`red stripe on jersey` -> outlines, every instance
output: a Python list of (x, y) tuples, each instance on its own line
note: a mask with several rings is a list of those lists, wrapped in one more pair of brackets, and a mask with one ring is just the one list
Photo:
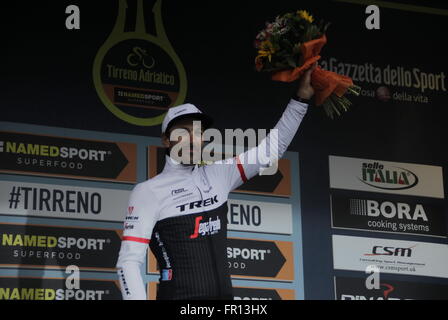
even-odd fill
[(241, 176), (241, 178), (244, 184), (245, 183), (248, 181), (248, 180), (245, 174), (243, 166), (240, 161), (239, 157), (237, 156), (235, 157), (237, 162), (237, 167)]
[(126, 236), (121, 240), (126, 241), (131, 241), (138, 242), (142, 243), (149, 244), (150, 240), (145, 238), (141, 238), (128, 236)]

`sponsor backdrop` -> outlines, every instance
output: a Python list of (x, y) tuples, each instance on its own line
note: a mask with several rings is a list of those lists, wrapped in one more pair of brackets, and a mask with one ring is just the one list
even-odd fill
[[(13, 128), (19, 129), (21, 133), (2, 142), (4, 147), (0, 156), (11, 159), (7, 172), (0, 174), (0, 286), (0, 299), (47, 300), (72, 299), (80, 300), (103, 299), (120, 299), (115, 266), (120, 248), (123, 225), (128, 205), (128, 199), (135, 181), (144, 181), (153, 167), (161, 168), (160, 157), (152, 157), (148, 149), (160, 153), (159, 139), (155, 138), (2, 122), (2, 128), (6, 130)], [(232, 280), (237, 291), (237, 299), (304, 299), (299, 173), (297, 152), (287, 152), (283, 160), (288, 165), (272, 188), (272, 176), (256, 177), (260, 184), (255, 186), (245, 185), (230, 195), (228, 217), (229, 237), (227, 253)], [(92, 170), (92, 176), (86, 176), (83, 170), (89, 163), (81, 161), (93, 155), (92, 161), (101, 161), (100, 154), (105, 140), (112, 141), (111, 145), (127, 146), (128, 153), (123, 153), (121, 170), (127, 170), (133, 180), (125, 181), (115, 180), (121, 173), (117, 171), (111, 180), (98, 178), (98, 170)], [(159, 273), (155, 258), (148, 249), (147, 263), (142, 268), (143, 278), (149, 289), (149, 298), (154, 300)], [(66, 282), (71, 274), (65, 271), (71, 265), (78, 266), (80, 273), (79, 288), (67, 287)], [(109, 174), (120, 160), (101, 163), (101, 170)], [(29, 172), (33, 168), (29, 163), (21, 169), (20, 162), (36, 163), (40, 170)], [(60, 135), (57, 143), (37, 138)], [(64, 171), (49, 174), (57, 163)], [(283, 185), (286, 192), (278, 192), (275, 185)], [(89, 137), (101, 138), (96, 145)], [(113, 155), (104, 150), (103, 155)], [(77, 145), (71, 145), (76, 139)], [(74, 163), (70, 169), (70, 161)]]
[[(0, 141), (0, 299), (120, 299), (114, 270), (129, 193), (134, 184), (156, 175), (164, 165), (160, 143), (160, 124), (168, 107), (191, 101), (215, 119), (215, 128), (272, 128), (297, 84), (277, 83), (254, 71), (253, 40), (265, 21), (280, 13), (303, 8), (331, 22), (320, 64), (322, 68), (350, 76), (362, 89), (349, 113), (334, 121), (326, 118), (323, 111), (312, 106), (274, 176), (256, 177), (230, 195), (228, 220), (230, 241), (227, 252), (236, 299), (446, 299), (448, 295), (448, 251), (447, 160), (445, 110), (448, 103), (446, 50), (437, 35), (447, 28), (447, 7), (436, 7), (436, 2), (398, 1), (381, 1), (381, 30), (366, 30), (365, 1), (276, 1), (260, 3), (233, 1), (209, 2), (196, 0), (185, 2), (160, 0), (48, 1), (27, 4), (8, 2), (10, 16), (21, 15), (1, 31), (6, 50), (2, 50)], [(154, 299), (159, 275), (154, 258), (150, 253), (142, 270), (150, 299)], [(65, 8), (74, 3), (81, 9), (80, 31), (65, 29)], [(367, 290), (365, 267), (374, 264), (382, 271), (379, 289)], [(68, 265), (80, 267), (80, 290), (66, 285)]]

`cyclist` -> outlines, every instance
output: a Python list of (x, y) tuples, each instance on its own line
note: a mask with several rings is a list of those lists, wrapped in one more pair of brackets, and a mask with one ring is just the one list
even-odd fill
[[(227, 263), (227, 199), (230, 192), (269, 166), (284, 153), (295, 135), (306, 112), (314, 91), (310, 83), (310, 76), (316, 64), (305, 72), (299, 81), (298, 90), (287, 106), (275, 128), (278, 135), (269, 134), (259, 145), (233, 158), (215, 162), (209, 165), (197, 165), (192, 160), (193, 152), (185, 153), (174, 156), (172, 150), (180, 144), (188, 144), (193, 148), (203, 148), (202, 136), (194, 133), (193, 120), (200, 120), (203, 128), (210, 127), (212, 120), (193, 105), (187, 104), (170, 109), (162, 124), (162, 142), (167, 150), (165, 167), (159, 175), (135, 186), (130, 196), (128, 211), (125, 221), (122, 242), (117, 265), (123, 299), (146, 299), (146, 292), (140, 270), (146, 255), (148, 245), (157, 259), (160, 275), (156, 299), (233, 299), (232, 286)], [(271, 143), (270, 139), (275, 139), (278, 144), (278, 150), (264, 157), (259, 155), (259, 148), (264, 148)], [(170, 140), (170, 135), (176, 128), (188, 133), (188, 139), (180, 139)], [(246, 159), (256, 159), (253, 163)]]

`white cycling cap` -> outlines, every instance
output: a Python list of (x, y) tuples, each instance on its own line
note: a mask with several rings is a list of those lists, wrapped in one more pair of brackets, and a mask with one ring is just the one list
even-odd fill
[(163, 121), (162, 126), (162, 133), (165, 133), (175, 122), (185, 118), (199, 119), (202, 123), (202, 127), (209, 128), (213, 122), (212, 118), (207, 115), (203, 113), (194, 105), (189, 103), (174, 107), (169, 109)]

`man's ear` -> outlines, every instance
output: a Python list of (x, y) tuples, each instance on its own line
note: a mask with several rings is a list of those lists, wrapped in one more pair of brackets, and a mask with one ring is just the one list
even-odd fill
[(165, 148), (169, 148), (170, 147), (170, 143), (169, 138), (166, 133), (163, 133), (161, 136), (162, 143)]

